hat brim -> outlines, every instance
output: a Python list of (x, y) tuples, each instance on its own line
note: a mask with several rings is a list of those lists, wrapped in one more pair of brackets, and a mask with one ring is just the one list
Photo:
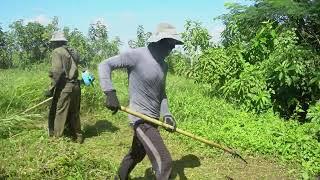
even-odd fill
[(50, 42), (69, 42), (65, 39), (61, 38), (62, 39), (50, 39)]
[(181, 45), (184, 44), (182, 40), (179, 35), (180, 34), (166, 34), (160, 33), (157, 35), (152, 35), (148, 40), (149, 43), (156, 42), (157, 42), (163, 39), (171, 39), (175, 40), (177, 45)]

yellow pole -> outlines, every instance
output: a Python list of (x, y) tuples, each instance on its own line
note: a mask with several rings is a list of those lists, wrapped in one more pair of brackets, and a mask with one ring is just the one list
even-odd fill
[[(231, 149), (227, 147), (225, 147), (219, 144), (205, 139), (199, 136), (197, 136), (188, 132), (185, 131), (178, 128), (174, 131), (184, 135), (192, 138), (204, 143), (223, 150), (233, 155), (234, 156), (238, 157), (247, 163), (238, 153)], [(173, 128), (172, 126), (155, 119), (147, 116), (143, 114), (136, 112), (133, 111), (128, 108), (121, 106), (121, 110), (125, 112), (140, 118), (144, 120), (155, 124), (166, 128)]]
[(49, 101), (53, 99), (53, 97), (51, 97), (43, 101), (38, 104), (31, 107), (22, 112), (22, 114), (23, 114), (33, 109), (42, 105), (43, 104), (44, 104)]

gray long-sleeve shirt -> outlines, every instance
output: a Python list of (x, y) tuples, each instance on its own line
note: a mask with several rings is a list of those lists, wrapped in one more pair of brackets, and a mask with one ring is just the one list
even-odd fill
[[(98, 67), (100, 82), (101, 87), (104, 92), (107, 91), (114, 90), (111, 79), (111, 74), (112, 70), (120, 68), (126, 68), (128, 72), (129, 84), (129, 107), (133, 110), (137, 112), (141, 113), (154, 118), (159, 118), (161, 113), (162, 115), (166, 115), (170, 114), (165, 90), (165, 84), (168, 67), (167, 63), (164, 61), (159, 62), (155, 59), (153, 57), (147, 47), (132, 49), (119, 55), (112, 57), (101, 62)], [(131, 119), (132, 123), (136, 122), (139, 118), (129, 115), (130, 120)]]

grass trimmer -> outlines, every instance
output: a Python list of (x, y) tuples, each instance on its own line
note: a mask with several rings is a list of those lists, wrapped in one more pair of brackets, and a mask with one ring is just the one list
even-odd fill
[[(176, 128), (175, 132), (177, 132), (181, 134), (192, 138), (193, 139), (194, 139), (209, 145), (213, 147), (221, 149), (231, 154), (232, 156), (240, 158), (243, 161), (247, 164), (247, 161), (239, 154), (235, 151), (230, 148), (226, 147), (222, 145), (208, 140), (190, 133), (185, 131), (178, 128)], [(160, 126), (167, 128), (173, 128), (172, 126), (164, 123), (160, 121), (142, 114), (131, 110), (128, 108), (121, 106), (121, 110), (125, 112), (140, 118), (144, 120)]]
[[(93, 86), (93, 83), (95, 79), (93, 75), (87, 70), (86, 70), (82, 72), (82, 79), (81, 84), (84, 84), (86, 86), (91, 86), (89, 85)], [(23, 114), (40, 106), (52, 100), (54, 98), (52, 97), (49, 98), (39, 103), (38, 104), (31, 107), (22, 112), (22, 114)]]

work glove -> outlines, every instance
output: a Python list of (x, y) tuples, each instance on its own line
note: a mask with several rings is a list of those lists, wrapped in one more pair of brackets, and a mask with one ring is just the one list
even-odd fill
[(174, 119), (171, 115), (167, 115), (163, 116), (163, 122), (172, 126), (173, 126), (173, 129), (169, 128), (165, 128), (165, 130), (167, 130), (169, 132), (174, 132), (176, 129), (176, 123)]
[(104, 92), (106, 96), (105, 106), (112, 111), (114, 112), (112, 114), (118, 113), (116, 112), (120, 109), (120, 105), (118, 99), (116, 95), (116, 91), (114, 90), (110, 91), (108, 91)]

